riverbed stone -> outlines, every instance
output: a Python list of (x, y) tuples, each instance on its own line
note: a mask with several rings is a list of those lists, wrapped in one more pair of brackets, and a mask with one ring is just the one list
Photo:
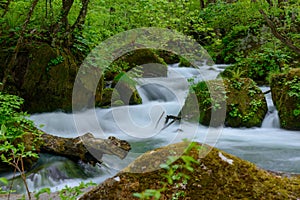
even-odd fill
[(290, 70), (287, 74), (276, 74), (271, 77), (271, 84), (270, 84), (272, 95), (272, 99), (278, 111), (280, 121), (280, 125), (282, 128), (294, 130), (300, 130), (300, 68), (295, 68)]
[[(261, 169), (251, 163), (212, 147), (198, 143), (194, 143), (189, 147), (185, 141), (180, 143), (173, 144), (147, 152), (139, 157), (123, 170), (113, 177), (108, 179), (83, 195), (80, 200), (93, 199), (139, 199), (134, 197), (134, 193), (141, 193), (148, 189), (156, 191), (161, 190), (159, 199), (172, 199), (176, 195), (180, 195), (180, 199), (280, 199), (296, 199), (300, 196), (299, 183), (299, 178), (287, 178), (276, 175)], [(172, 173), (170, 169), (175, 170), (175, 174), (182, 176), (176, 180), (175, 176), (168, 181), (168, 174)], [(175, 161), (161, 168), (162, 164), (166, 163), (171, 153)], [(183, 153), (186, 148), (190, 149)], [(169, 165), (169, 170), (165, 167)], [(189, 178), (181, 178), (185, 176)]]

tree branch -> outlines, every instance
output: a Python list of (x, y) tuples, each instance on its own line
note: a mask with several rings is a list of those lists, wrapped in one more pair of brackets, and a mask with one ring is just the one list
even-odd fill
[(263, 16), (265, 20), (267, 23), (267, 24), (271, 30), (272, 34), (283, 43), (291, 49), (291, 50), (300, 55), (300, 48), (294, 45), (292, 41), (289, 39), (280, 34), (277, 30), (273, 22), (273, 21), (270, 20), (266, 14), (261, 8), (259, 11)]

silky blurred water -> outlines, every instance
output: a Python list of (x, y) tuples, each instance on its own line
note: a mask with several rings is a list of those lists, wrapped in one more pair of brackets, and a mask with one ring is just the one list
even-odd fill
[[(227, 66), (222, 65), (206, 66), (200, 71), (192, 68), (179, 67), (173, 64), (169, 69), (168, 78), (158, 78), (140, 79), (138, 89), (143, 101), (143, 105), (124, 106), (105, 109), (97, 108), (93, 110), (87, 110), (76, 114), (76, 123), (74, 119), (74, 115), (70, 113), (56, 112), (35, 114), (30, 117), (36, 124), (42, 130), (50, 134), (65, 137), (76, 137), (87, 132), (92, 133), (95, 137), (104, 138), (114, 136), (127, 141), (132, 145), (132, 149), (126, 158), (122, 160), (114, 156), (103, 156), (104, 165), (95, 167), (82, 163), (75, 163), (65, 158), (49, 155), (42, 155), (34, 170), (28, 173), (28, 179), (30, 190), (34, 191), (44, 187), (50, 187), (53, 191), (61, 189), (66, 185), (73, 186), (77, 185), (82, 181), (92, 181), (99, 183), (112, 176), (127, 165), (144, 152), (186, 139), (207, 143), (239, 157), (252, 162), (265, 169), (285, 172), (300, 173), (300, 131), (289, 131), (279, 128), (279, 121), (277, 112), (272, 102), (271, 95), (266, 95), (269, 110), (261, 128), (221, 128), (213, 131), (206, 127), (195, 123), (184, 121), (174, 123), (166, 128), (164, 122), (166, 115), (178, 115), (184, 103), (188, 90), (188, 83), (186, 79), (202, 80), (213, 79)], [(267, 91), (269, 87), (261, 87), (262, 91)], [(96, 122), (90, 119), (96, 116)], [(17, 188), (20, 192), (23, 188)]]

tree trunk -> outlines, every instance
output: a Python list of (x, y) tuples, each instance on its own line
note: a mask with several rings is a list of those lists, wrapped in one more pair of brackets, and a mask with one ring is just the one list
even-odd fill
[(7, 67), (4, 72), (4, 75), (2, 81), (2, 85), (0, 85), (0, 91), (3, 91), (4, 88), (8, 78), (13, 75), (11, 73), (18, 55), (21, 44), (22, 45), (25, 32), (29, 23), (34, 10), (39, 0), (34, 0), (28, 13), (25, 21), (23, 24), (19, 39), (18, 40), (16, 46), (14, 50), (14, 54), (11, 59)]
[(64, 37), (67, 37), (74, 32), (74, 30), (78, 28), (81, 29), (81, 28), (85, 22), (85, 20), (87, 12), (89, 1), (90, 0), (82, 0), (82, 6), (79, 14), (75, 22), (68, 31), (65, 32)]
[(205, 5), (204, 0), (200, 0), (200, 9), (206, 8), (205, 7)]

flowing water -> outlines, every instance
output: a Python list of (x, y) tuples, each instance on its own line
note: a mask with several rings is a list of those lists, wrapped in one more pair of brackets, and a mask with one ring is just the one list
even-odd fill
[[(121, 160), (114, 156), (103, 156), (104, 165), (94, 167), (80, 162), (75, 163), (65, 158), (43, 154), (33, 171), (29, 173), (28, 180), (31, 191), (44, 187), (50, 187), (52, 191), (59, 190), (66, 185), (73, 186), (78, 185), (80, 181), (91, 181), (99, 183), (115, 174), (144, 152), (162, 146), (181, 141), (185, 138), (211, 144), (227, 152), (235, 155), (243, 159), (248, 160), (265, 169), (293, 173), (300, 173), (300, 132), (283, 130), (279, 128), (279, 119), (270, 94), (266, 95), (269, 110), (261, 128), (219, 128), (216, 134), (210, 142), (211, 128), (185, 121), (175, 123), (164, 128), (164, 116), (169, 115), (178, 115), (185, 100), (188, 89), (188, 83), (185, 79), (204, 80), (213, 79), (227, 66), (223, 65), (206, 66), (202, 68), (200, 75), (198, 70), (191, 68), (180, 68), (176, 65), (170, 65), (167, 78), (156, 78), (140, 79), (138, 89), (143, 101), (142, 105), (116, 107), (105, 109), (97, 108), (93, 110), (88, 110), (76, 114), (76, 123), (73, 115), (61, 112), (57, 112), (37, 114), (30, 116), (37, 126), (43, 124), (42, 130), (51, 134), (64, 137), (76, 137), (87, 132), (93, 133), (95, 137), (106, 138), (112, 135), (130, 142), (132, 149), (125, 159)], [(91, 119), (95, 114), (97, 123)], [(269, 87), (260, 87), (265, 92)]]

